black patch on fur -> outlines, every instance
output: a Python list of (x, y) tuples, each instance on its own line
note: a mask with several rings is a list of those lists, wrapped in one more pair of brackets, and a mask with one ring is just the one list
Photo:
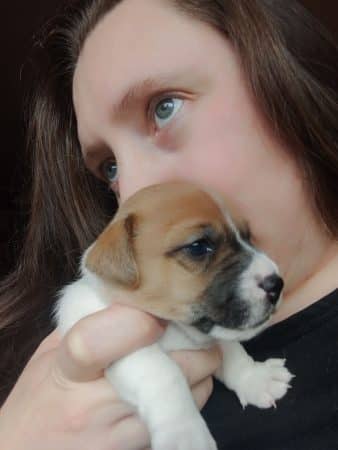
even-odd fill
[(197, 321), (192, 324), (195, 327), (200, 331), (206, 334), (208, 334), (216, 323), (210, 319), (206, 317), (202, 317)]
[[(248, 267), (252, 260), (252, 254), (242, 249), (240, 251), (234, 251), (227, 255), (221, 263), (220, 268), (209, 285), (203, 293), (199, 303), (199, 311), (195, 312), (199, 318), (191, 324), (204, 333), (208, 333), (215, 324), (225, 328), (232, 329), (244, 329), (250, 315), (248, 305), (239, 296), (239, 281), (242, 274)], [(235, 249), (238, 246), (234, 245)]]

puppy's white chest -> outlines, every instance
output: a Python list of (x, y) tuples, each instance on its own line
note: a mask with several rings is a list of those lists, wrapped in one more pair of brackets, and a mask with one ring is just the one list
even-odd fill
[(171, 322), (168, 326), (164, 334), (158, 343), (164, 351), (187, 350), (194, 350), (206, 348), (210, 347), (215, 340), (195, 330), (191, 327)]

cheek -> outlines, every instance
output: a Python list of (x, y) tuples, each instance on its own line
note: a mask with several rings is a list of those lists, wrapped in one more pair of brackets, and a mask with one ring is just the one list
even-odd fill
[(255, 151), (255, 131), (250, 122), (245, 116), (238, 113), (238, 108), (241, 112), (241, 107), (233, 102), (228, 104), (216, 98), (204, 103), (194, 115), (186, 149), (193, 163), (186, 168), (189, 172), (191, 177), (195, 177), (199, 181), (221, 189), (230, 195), (238, 191), (239, 187), (249, 184), (253, 174), (261, 164), (261, 153)]
[[(204, 183), (222, 192), (230, 198), (236, 200), (241, 203), (254, 202), (257, 206), (261, 197), (266, 199), (267, 192), (276, 191), (277, 184), (280, 191), (291, 185), (295, 174), (291, 163), (285, 151), (263, 127), (259, 120), (256, 112), (241, 95), (228, 101), (223, 93), (220, 100), (214, 97), (205, 102), (193, 116), (192, 125), (186, 147), (188, 163), (184, 165), (185, 177), (198, 182)], [(281, 178), (276, 182), (276, 173), (281, 174)], [(285, 189), (289, 192), (289, 188)]]

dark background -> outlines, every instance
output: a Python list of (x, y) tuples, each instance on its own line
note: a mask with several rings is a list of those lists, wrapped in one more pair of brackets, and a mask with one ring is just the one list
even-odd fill
[[(28, 51), (34, 34), (49, 16), (53, 15), (60, 5), (61, 0), (0, 0), (0, 18), (1, 22), (0, 31), (1, 53), (0, 87), (1, 91), (0, 99), (1, 129), (0, 174), (0, 277), (10, 270), (20, 247), (20, 237), (24, 229), (27, 206), (21, 202), (22, 194), (28, 189), (24, 182), (26, 173), (29, 169), (25, 163), (24, 154), (25, 145), (23, 116), (24, 94), (27, 90), (29, 82), (25, 70)], [(301, 0), (304, 4), (332, 30), (336, 37), (338, 36), (338, 0)]]

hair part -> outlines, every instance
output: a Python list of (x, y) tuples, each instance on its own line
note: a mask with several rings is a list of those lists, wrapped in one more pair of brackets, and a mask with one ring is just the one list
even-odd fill
[[(57, 289), (74, 278), (81, 253), (89, 246), (113, 215), (116, 206), (101, 184), (85, 169), (77, 136), (76, 120), (72, 99), (72, 81), (77, 61), (86, 39), (101, 19), (123, 0), (81, 0), (71, 2), (43, 28), (34, 47), (35, 57), (39, 68), (28, 114), (28, 147), (32, 163), (31, 211), (25, 240), (17, 269), (0, 284), (0, 346), (5, 349), (0, 366), (3, 393), (0, 402), (9, 390), (28, 358), (44, 335), (51, 331), (50, 314)], [(182, 13), (209, 24), (225, 36), (232, 44), (239, 56), (249, 89), (258, 109), (275, 135), (286, 143), (286, 147), (298, 165), (315, 211), (332, 237), (338, 238), (338, 121), (338, 47), (334, 40), (320, 23), (295, 0), (261, 0), (166, 0)]]

